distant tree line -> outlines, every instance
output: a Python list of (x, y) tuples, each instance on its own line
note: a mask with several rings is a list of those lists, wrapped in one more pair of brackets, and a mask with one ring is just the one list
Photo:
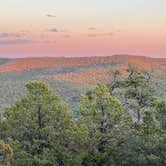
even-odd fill
[[(2, 113), (0, 120), (0, 138), (10, 145), (8, 154), (11, 165), (16, 166), (166, 166), (166, 102), (161, 100), (154, 96), (154, 92), (150, 82), (150, 74), (142, 72), (130, 65), (127, 71), (128, 75), (124, 79), (119, 79), (120, 72), (116, 70), (113, 74), (113, 81), (109, 85), (99, 84), (93, 89), (80, 97), (80, 106), (79, 110), (80, 114), (79, 118), (73, 119), (69, 112), (69, 106), (61, 100), (57, 94), (53, 93), (45, 83), (38, 81), (32, 81), (26, 84), (27, 94), (13, 105)], [(0, 142), (0, 152), (2, 150)], [(13, 157), (11, 158), (13, 152)]]

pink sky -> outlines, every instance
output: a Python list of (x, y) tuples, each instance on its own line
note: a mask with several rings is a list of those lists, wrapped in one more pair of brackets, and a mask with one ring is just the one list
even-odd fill
[(1, 13), (0, 18), (1, 22), (0, 31), (0, 57), (17, 57), (40, 56), (102, 56), (116, 54), (132, 54), (155, 57), (166, 57), (166, 22), (165, 18), (166, 14), (166, 0), (124, 0), (126, 1), (118, 0), (117, 1), (111, 0), (83, 0), (42, 0), (38, 1), (30, 0), (29, 1), (23, 0), (6, 0), (1, 2), (0, 9)]

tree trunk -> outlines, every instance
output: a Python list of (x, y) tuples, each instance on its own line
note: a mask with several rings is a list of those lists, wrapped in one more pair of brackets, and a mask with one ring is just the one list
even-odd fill
[(137, 121), (140, 122), (141, 121), (141, 117), (140, 110), (137, 110)]

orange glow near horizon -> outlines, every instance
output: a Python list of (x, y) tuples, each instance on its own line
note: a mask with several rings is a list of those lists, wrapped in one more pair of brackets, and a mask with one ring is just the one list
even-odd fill
[(133, 1), (129, 0), (123, 1), (103, 0), (102, 2), (98, 0), (89, 1), (73, 0), (68, 1), (64, 0), (59, 1), (55, 0), (39, 1), (6, 0), (0, 4), (1, 13), (0, 18), (1, 22), (0, 33), (0, 57), (17, 57), (40, 56), (102, 56), (116, 54), (134, 54), (155, 57), (166, 57), (166, 22), (164, 22), (166, 12), (164, 6), (166, 6), (166, 1), (160, 0), (157, 2), (153, 0), (151, 1), (137, 0)]

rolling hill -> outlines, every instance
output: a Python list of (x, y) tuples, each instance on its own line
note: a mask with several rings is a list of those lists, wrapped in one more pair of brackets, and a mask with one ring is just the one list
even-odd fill
[(79, 97), (80, 93), (85, 93), (90, 87), (95, 85), (98, 82), (109, 83), (112, 77), (111, 73), (115, 70), (119, 69), (124, 77), (129, 63), (130, 64), (134, 65), (142, 70), (147, 71), (153, 73), (153, 84), (156, 90), (158, 96), (166, 97), (166, 58), (161, 59), (157, 58), (152, 58), (139, 56), (125, 55), (113, 55), (115, 56), (103, 57), (90, 57), (68, 58), (51, 58), (47, 57), (39, 58), (30, 58), (8, 59), (0, 59), (0, 110), (3, 111), (5, 107), (11, 105), (18, 97), (22, 96), (25, 92), (24, 86), (28, 80), (42, 80), (48, 83), (54, 91), (61, 95), (62, 99), (68, 102), (71, 106), (71, 111), (75, 113), (78, 105)]
[(142, 56), (122, 55), (113, 55), (115, 56), (105, 57), (87, 57), (67, 58), (63, 58), (65, 57), (59, 58), (51, 58), (47, 57), (39, 58), (21, 58), (10, 60), (12, 59), (1, 59), (0, 62), (0, 72), (4, 72), (21, 71), (31, 69), (41, 68), (54, 67), (77, 67), (95, 64), (108, 63), (114, 63), (131, 64), (136, 65), (136, 66), (146, 70), (157, 70), (166, 69), (166, 58), (151, 58)]

